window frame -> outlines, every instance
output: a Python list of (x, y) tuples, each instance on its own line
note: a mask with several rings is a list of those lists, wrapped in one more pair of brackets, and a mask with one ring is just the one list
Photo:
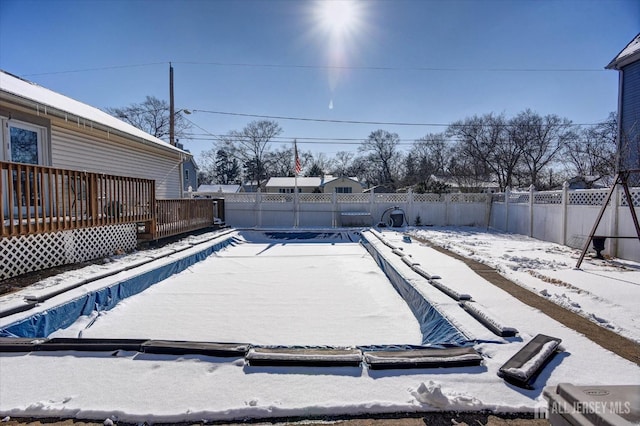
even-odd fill
[(43, 166), (51, 166), (50, 155), (50, 146), (47, 127), (24, 120), (14, 119), (10, 117), (0, 116), (0, 122), (2, 125), (2, 130), (0, 133), (0, 161), (17, 162), (12, 156), (11, 135), (11, 128), (21, 129), (34, 132), (37, 138), (36, 145), (38, 160), (36, 165)]

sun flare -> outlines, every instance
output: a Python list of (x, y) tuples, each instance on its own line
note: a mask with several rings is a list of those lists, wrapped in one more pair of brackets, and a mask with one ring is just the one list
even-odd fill
[(361, 18), (360, 4), (355, 0), (322, 0), (317, 3), (317, 14), (321, 27), (327, 32), (333, 36), (343, 36), (347, 34), (352, 33), (357, 30), (361, 23)]
[(367, 22), (370, 18), (367, 3), (363, 0), (315, 0), (312, 4), (312, 18), (311, 33), (325, 49), (328, 68), (328, 83), (332, 98), (329, 104), (329, 110), (334, 108), (333, 96), (339, 84), (348, 72), (349, 62), (354, 61), (357, 57), (362, 46), (362, 42), (367, 39), (367, 35), (370, 26)]
[(353, 0), (325, 0), (320, 3), (319, 16), (322, 25), (332, 33), (336, 33), (338, 34), (350, 31), (357, 22), (358, 20), (357, 7)]

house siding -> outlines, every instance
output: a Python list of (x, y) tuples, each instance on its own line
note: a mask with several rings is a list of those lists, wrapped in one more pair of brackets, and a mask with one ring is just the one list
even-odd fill
[(324, 185), (324, 193), (330, 193), (334, 192), (336, 187), (348, 187), (352, 188), (352, 193), (363, 193), (363, 188), (361, 184), (351, 179), (343, 178), (339, 178), (329, 182)]
[(621, 133), (620, 142), (620, 163), (622, 170), (636, 169), (640, 169), (640, 61), (637, 61), (622, 68), (621, 74), (622, 82), (621, 88), (620, 115), (621, 124), (620, 127)]
[(179, 155), (173, 154), (163, 154), (158, 152), (141, 149), (132, 145), (121, 144), (84, 134), (79, 134), (67, 129), (53, 127), (51, 134), (51, 155), (53, 167), (71, 169), (79, 169), (96, 172), (156, 180), (156, 198), (181, 198), (181, 168)]

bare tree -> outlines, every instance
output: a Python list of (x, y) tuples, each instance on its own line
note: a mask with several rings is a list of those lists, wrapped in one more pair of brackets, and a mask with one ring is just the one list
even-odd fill
[(541, 116), (528, 108), (509, 121), (509, 132), (514, 148), (520, 150), (522, 164), (528, 173), (526, 181), (538, 188), (543, 188), (541, 172), (552, 163), (567, 144), (577, 136), (572, 129), (572, 124), (570, 120), (554, 115)]
[[(334, 167), (335, 161), (327, 156), (325, 153), (317, 153), (316, 155), (312, 155), (310, 159), (311, 166), (310, 167), (309, 176), (322, 176), (330, 172)], [(313, 169), (313, 174), (311, 173), (311, 169)]]
[(476, 116), (460, 121), (451, 124), (446, 132), (448, 136), (458, 137), (458, 154), (468, 157), (478, 163), (476, 167), (476, 175), (478, 166), (486, 170), (487, 179), (492, 173), (497, 178), (499, 186), (502, 190), (511, 185), (521, 156), (521, 149), (509, 135), (507, 121), (503, 114), (497, 115), (490, 113), (480, 117)]
[(363, 142), (359, 148), (359, 151), (365, 153), (365, 157), (371, 162), (370, 167), (377, 172), (376, 184), (393, 184), (395, 180), (395, 172), (400, 165), (401, 157), (398, 151), (399, 138), (397, 134), (382, 130), (376, 130), (369, 135), (368, 139)]
[(265, 157), (265, 162), (266, 174), (268, 177), (279, 176), (293, 176), (295, 167), (294, 160), (294, 151), (292, 146), (282, 146), (281, 148), (267, 153)]
[(457, 185), (461, 192), (479, 192), (483, 190), (483, 183), (493, 180), (485, 163), (477, 161), (465, 152), (465, 148), (462, 144), (458, 144), (452, 148), (452, 154), (447, 169), (450, 176)]
[(447, 166), (451, 158), (451, 149), (448, 145), (444, 133), (437, 134), (428, 134), (414, 142), (412, 149), (412, 155), (418, 157), (419, 161), (422, 165), (420, 172), (424, 175), (427, 173), (432, 174), (445, 175)]
[(345, 176), (349, 175), (351, 164), (354, 158), (354, 153), (346, 151), (340, 151), (336, 153), (334, 166), (333, 173), (335, 175), (341, 176)]
[[(127, 107), (119, 108), (105, 108), (106, 112), (160, 139), (169, 139), (169, 133), (170, 109), (167, 102), (151, 96), (146, 96), (145, 102), (133, 104)], [(184, 137), (191, 127), (188, 121), (183, 117), (181, 111), (174, 115), (174, 133), (176, 138), (180, 138)]]
[(608, 119), (592, 127), (585, 128), (579, 133), (577, 138), (575, 138), (568, 143), (563, 152), (564, 156), (568, 161), (574, 174), (585, 177), (589, 176), (593, 177), (592, 181), (595, 181), (604, 176), (613, 176), (616, 172), (617, 135), (618, 130), (616, 113), (610, 113)]
[(279, 135), (283, 131), (277, 122), (268, 120), (262, 120), (260, 121), (254, 121), (248, 124), (240, 131), (232, 131), (221, 138), (221, 143), (231, 155), (239, 160), (242, 164), (245, 170), (246, 177), (255, 182), (259, 188), (267, 177), (267, 155), (269, 151), (269, 144), (273, 138)]

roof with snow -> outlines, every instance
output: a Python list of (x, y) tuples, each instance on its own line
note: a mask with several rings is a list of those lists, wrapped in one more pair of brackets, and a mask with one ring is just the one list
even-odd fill
[[(292, 177), (274, 177), (270, 178), (265, 187), (293, 187), (297, 184), (298, 187), (321, 187), (333, 181), (342, 178), (330, 175), (326, 175), (323, 177), (298, 177), (296, 183), (296, 178)], [(360, 183), (357, 177), (345, 177), (344, 178)]]
[(293, 187), (296, 185), (299, 187), (319, 187), (322, 182), (322, 177), (298, 177), (296, 182), (296, 178), (292, 177), (271, 177), (267, 183), (265, 187)]
[(639, 60), (640, 60), (640, 33), (605, 67), (608, 69), (612, 69), (619, 70), (623, 67)]
[(197, 190), (197, 192), (213, 192), (232, 193), (236, 193), (240, 191), (241, 185), (235, 184), (213, 184), (209, 185), (200, 185)]
[(87, 120), (107, 127), (126, 134), (134, 139), (140, 139), (157, 145), (168, 150), (185, 153), (186, 152), (127, 123), (99, 109), (83, 103), (29, 81), (0, 70), (0, 91), (13, 95), (24, 100), (33, 102), (44, 111), (48, 108), (52, 108), (66, 114), (72, 115), (74, 120), (77, 118)]

